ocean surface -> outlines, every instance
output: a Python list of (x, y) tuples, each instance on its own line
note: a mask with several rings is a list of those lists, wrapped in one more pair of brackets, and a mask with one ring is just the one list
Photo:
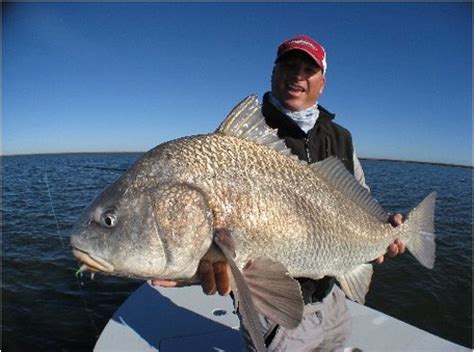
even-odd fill
[[(2, 157), (2, 336), (1, 351), (91, 351), (101, 331), (113, 313), (142, 282), (96, 275), (93, 280), (87, 275), (80, 280), (74, 275), (78, 267), (69, 247), (69, 232), (85, 206), (103, 189), (114, 180), (140, 156), (139, 154), (73, 154), (69, 155), (15, 156)], [(363, 160), (363, 165), (368, 183), (376, 199), (390, 212), (406, 212), (416, 205), (429, 193), (435, 190), (438, 194), (435, 223), (436, 229), (437, 256), (434, 270), (428, 270), (419, 265), (410, 254), (386, 261), (383, 265), (377, 265), (371, 288), (367, 298), (367, 305), (442, 337), (468, 347), (472, 347), (472, 169), (439, 165), (371, 160)]]

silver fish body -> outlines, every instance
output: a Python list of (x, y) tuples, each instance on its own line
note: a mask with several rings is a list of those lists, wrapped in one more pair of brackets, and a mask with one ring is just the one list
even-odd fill
[[(194, 276), (200, 260), (205, 257), (215, 260), (222, 258), (222, 253), (213, 242), (215, 231), (226, 230), (232, 238), (235, 264), (241, 272), (254, 258), (267, 258), (284, 266), (291, 277), (305, 277), (317, 279), (327, 275), (338, 277), (347, 295), (362, 302), (373, 272), (367, 263), (384, 254), (388, 245), (398, 238), (404, 240), (411, 251), (425, 266), (432, 267), (434, 260), (433, 218), (434, 196), (430, 196), (410, 215), (407, 222), (395, 228), (387, 223), (388, 216), (335, 158), (310, 166), (281, 151), (282, 147), (265, 131), (254, 131), (252, 119), (261, 116), (255, 107), (249, 114), (247, 106), (236, 109), (216, 133), (182, 138), (162, 144), (149, 151), (89, 206), (76, 226), (71, 237), (74, 254), (90, 268), (111, 274), (149, 279), (191, 280)], [(357, 281), (369, 281), (360, 288)]]

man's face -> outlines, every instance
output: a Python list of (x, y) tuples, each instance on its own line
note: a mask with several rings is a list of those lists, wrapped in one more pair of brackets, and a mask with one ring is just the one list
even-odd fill
[(314, 105), (325, 87), (325, 79), (321, 69), (308, 55), (301, 51), (297, 50), (293, 50), (289, 52), (276, 63), (272, 76), (272, 93), (280, 102), (286, 108), (293, 111), (301, 111)]

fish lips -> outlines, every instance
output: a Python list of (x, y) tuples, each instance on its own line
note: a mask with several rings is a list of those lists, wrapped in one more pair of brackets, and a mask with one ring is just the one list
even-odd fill
[(73, 248), (73, 253), (76, 258), (82, 263), (86, 265), (87, 269), (92, 272), (100, 272), (111, 273), (115, 270), (113, 265), (107, 261), (99, 257), (87, 252), (77, 248)]
[[(73, 226), (72, 233), (70, 237), (70, 244), (72, 248), (73, 255), (78, 259), (80, 263), (85, 265), (88, 271), (110, 273), (114, 272), (115, 268), (110, 262), (92, 253), (91, 248), (94, 248), (87, 244), (89, 239), (97, 240), (96, 236), (87, 236), (90, 225), (93, 220), (92, 213), (93, 205), (91, 203), (81, 215), (80, 220)], [(93, 234), (97, 234), (94, 230)]]

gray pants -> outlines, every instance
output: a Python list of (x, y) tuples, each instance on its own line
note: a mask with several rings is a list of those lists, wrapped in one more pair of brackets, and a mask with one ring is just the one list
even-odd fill
[[(320, 351), (324, 352), (329, 351), (342, 351), (344, 344), (350, 336), (351, 326), (351, 320), (346, 303), (344, 294), (336, 284), (328, 295), (320, 302), (305, 305), (303, 319), (300, 325), (295, 330), (289, 330), (275, 324), (261, 315), (259, 316), (263, 330), (264, 339), (268, 337), (276, 327), (276, 332), (273, 338), (267, 347), (269, 351)], [(250, 337), (242, 323), (240, 328), (245, 351), (256, 351), (251, 342)]]

